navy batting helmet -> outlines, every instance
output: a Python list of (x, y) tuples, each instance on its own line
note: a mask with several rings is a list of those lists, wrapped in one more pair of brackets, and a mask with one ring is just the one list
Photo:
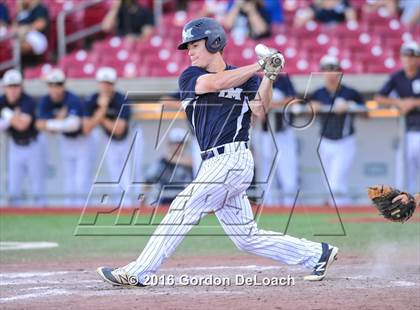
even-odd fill
[(206, 39), (206, 47), (209, 52), (214, 53), (223, 50), (227, 42), (227, 38), (225, 32), (223, 28), (218, 22), (213, 19), (209, 18), (200, 18), (191, 21), (184, 26), (182, 34), (182, 43), (178, 47), (179, 50), (183, 50), (187, 48), (188, 43), (196, 41), (203, 39)]

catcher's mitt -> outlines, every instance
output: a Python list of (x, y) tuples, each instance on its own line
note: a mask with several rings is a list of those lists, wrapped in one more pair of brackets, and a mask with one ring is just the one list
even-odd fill
[[(368, 196), (372, 201), (374, 205), (385, 218), (395, 222), (404, 222), (408, 220), (413, 214), (416, 207), (416, 203), (414, 197), (408, 193), (402, 192), (392, 187), (384, 185), (376, 185), (368, 188)], [(393, 199), (400, 195), (407, 195), (407, 199)]]

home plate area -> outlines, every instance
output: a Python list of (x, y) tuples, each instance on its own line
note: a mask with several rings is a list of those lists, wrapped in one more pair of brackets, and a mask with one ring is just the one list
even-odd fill
[(96, 273), (94, 268), (95, 262), (85, 263), (86, 268), (75, 267), (74, 262), (59, 270), (33, 270), (16, 270), (17, 266), (13, 266), (12, 271), (2, 269), (0, 276), (0, 308), (5, 309), (50, 309), (59, 307), (63, 309), (122, 308), (154, 309), (242, 309), (256, 307), (267, 309), (398, 309), (412, 309), (420, 307), (420, 298), (418, 292), (420, 288), (420, 276), (418, 262), (396, 266), (375, 264), (353, 256), (343, 257), (332, 267), (326, 279), (321, 282), (306, 282), (301, 278), (308, 273), (299, 267), (275, 265), (268, 261), (246, 256), (234, 260), (235, 265), (224, 265), (219, 262), (229, 262), (229, 258), (205, 259), (208, 264), (197, 265), (196, 260), (188, 262), (191, 258), (177, 257), (168, 262), (150, 282), (150, 286), (143, 288), (130, 288), (114, 287), (102, 281)]

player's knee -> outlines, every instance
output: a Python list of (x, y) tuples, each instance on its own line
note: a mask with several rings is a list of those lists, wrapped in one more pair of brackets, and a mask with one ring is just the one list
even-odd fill
[(236, 236), (232, 237), (232, 239), (236, 247), (240, 250), (246, 252), (248, 252), (253, 249), (253, 245), (257, 242), (256, 239), (256, 237), (252, 235), (245, 235), (241, 236)]

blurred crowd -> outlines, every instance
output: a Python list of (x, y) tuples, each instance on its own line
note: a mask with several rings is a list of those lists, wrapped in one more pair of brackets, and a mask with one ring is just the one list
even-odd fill
[[(8, 135), (7, 197), (9, 205), (20, 205), (24, 198), (24, 179), (29, 178), (27, 194), (33, 198), (32, 204), (44, 205), (47, 201), (45, 194), (45, 163), (48, 147), (42, 137), (45, 133), (57, 135), (61, 154), (60, 161), (67, 203), (71, 205), (80, 205), (84, 203), (93, 182), (94, 158), (98, 155), (93, 146), (99, 142), (94, 140), (92, 133), (99, 128), (103, 146), (108, 142), (107, 149), (103, 162), (108, 174), (107, 181), (121, 183), (124, 190), (128, 190), (132, 177), (124, 167), (128, 164), (125, 155), (132, 146), (131, 126), (132, 111), (123, 93), (115, 88), (118, 77), (114, 68), (102, 67), (96, 71), (97, 88), (91, 95), (83, 99), (67, 89), (65, 73), (60, 68), (51, 69), (44, 78), (49, 92), (37, 101), (24, 91), (22, 73), (13, 69), (7, 71), (2, 78), (2, 95), (0, 99), (0, 130)], [(319, 70), (324, 73), (324, 85), (311, 93), (307, 100), (315, 111), (322, 111), (322, 107), (333, 107), (319, 117), (322, 140), (319, 151), (328, 182), (337, 204), (350, 204), (348, 189), (348, 175), (353, 163), (357, 147), (355, 139), (354, 110), (365, 105), (365, 98), (355, 89), (341, 83), (341, 69), (339, 59), (326, 54), (320, 61)], [(282, 193), (281, 197), (271, 196), (271, 190), (266, 186), (265, 203), (292, 205), (299, 187), (299, 159), (292, 115), (284, 111), (298, 97), (292, 82), (287, 75), (282, 75), (275, 81), (273, 93), (274, 123), (263, 122), (259, 139), (261, 147), (255, 148), (257, 174), (267, 176), (270, 170), (274, 169), (273, 178), (277, 180)], [(406, 118), (405, 153), (407, 191), (415, 192), (420, 171), (420, 46), (415, 42), (406, 42), (401, 47), (400, 52), (403, 68), (391, 75), (383, 87), (377, 92), (375, 99), (379, 105), (397, 107)], [(137, 151), (133, 165), (139, 165), (150, 194), (147, 203), (168, 202), (199, 172), (201, 162), (200, 151), (194, 141), (190, 141), (191, 157), (185, 156), (184, 150), (189, 133), (180, 128), (173, 128), (169, 134), (167, 153), (147, 167), (141, 167), (142, 151)], [(174, 93), (172, 102), (162, 97), (162, 101), (180, 109), (179, 93)], [(268, 158), (275, 153), (275, 147), (279, 150), (279, 158)]]
[[(234, 38), (239, 39), (243, 38), (260, 39), (272, 36), (272, 28), (286, 23), (286, 12), (294, 12), (292, 27), (302, 27), (310, 21), (315, 21), (321, 24), (332, 25), (349, 22), (356, 23), (361, 14), (376, 12), (382, 16), (389, 16), (399, 18), (402, 24), (410, 28), (420, 24), (420, 2), (415, 0), (240, 0), (200, 0), (196, 1), (174, 0), (163, 1), (163, 14), (175, 14), (175, 20), (179, 20), (182, 24), (186, 22), (185, 18), (191, 11), (191, 6), (195, 10), (192, 16), (188, 15), (188, 19), (203, 16), (211, 16), (218, 19)], [(16, 33), (19, 39), (24, 66), (50, 61), (48, 53), (55, 55), (56, 49), (56, 25), (57, 13), (54, 8), (50, 13), (51, 4), (63, 4), (63, 9), (76, 6), (80, 0), (67, 0), (63, 1), (49, 0), (0, 0), (0, 38), (9, 30)], [(145, 40), (155, 31), (154, 1), (145, 0), (103, 0), (107, 5), (104, 17), (99, 9), (97, 13), (102, 20), (102, 33), (115, 35), (126, 38), (128, 43)]]

